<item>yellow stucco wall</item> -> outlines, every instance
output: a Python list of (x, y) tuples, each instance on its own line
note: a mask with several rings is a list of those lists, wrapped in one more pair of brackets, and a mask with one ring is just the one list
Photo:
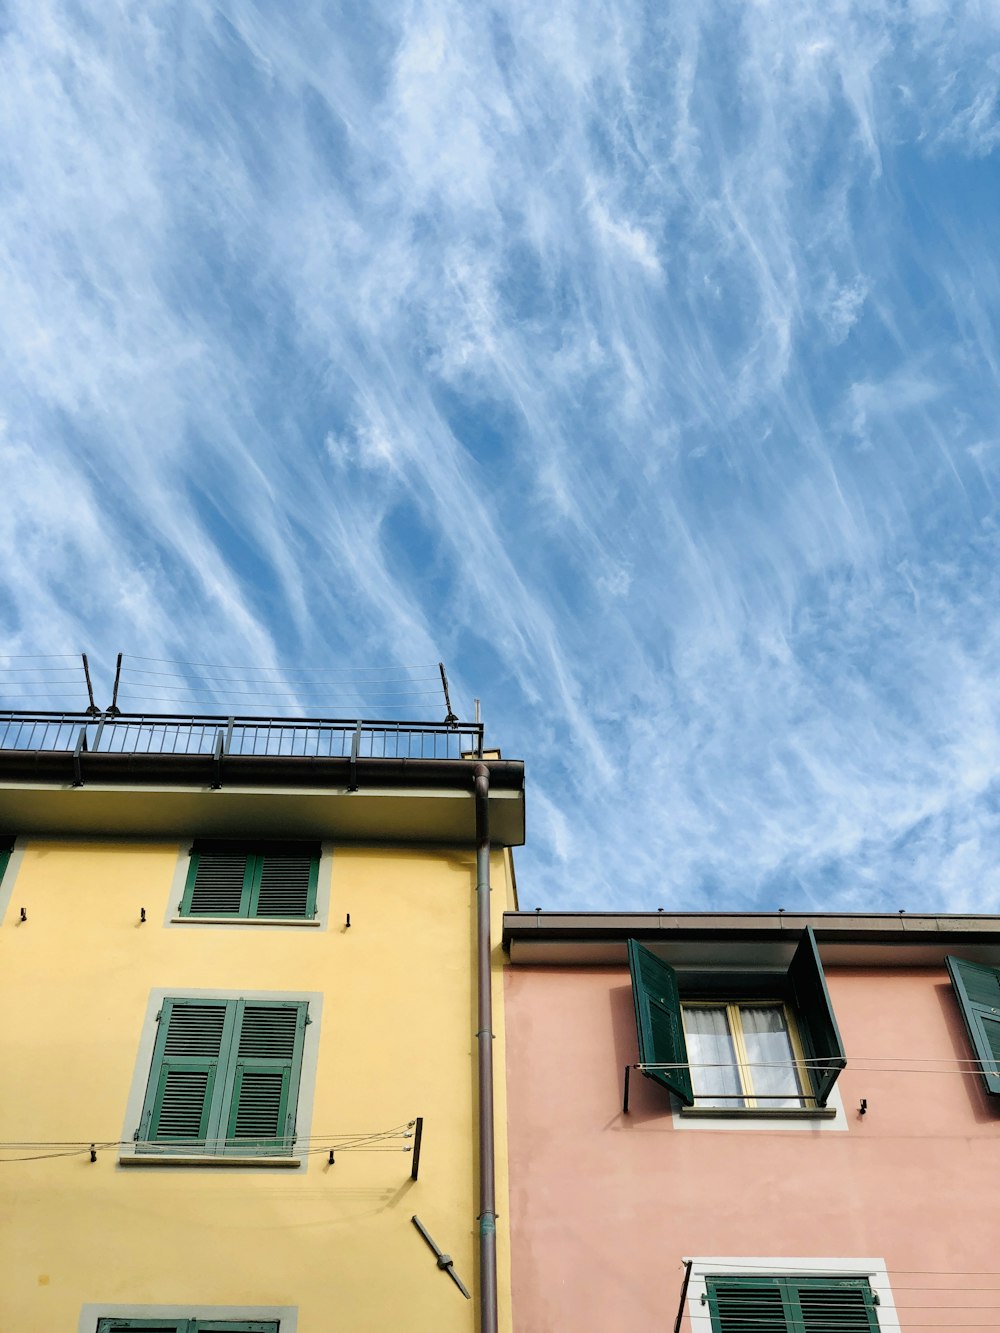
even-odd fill
[[(323, 993), (311, 1130), (315, 1135), (383, 1129), (423, 1114), (425, 1129), (419, 1181), (409, 1181), (411, 1157), (397, 1153), (340, 1154), (332, 1168), (319, 1153), (300, 1169), (121, 1168), (116, 1152), (15, 1163), (0, 1167), (0, 1330), (36, 1333), (75, 1332), (83, 1305), (297, 1306), (299, 1333), (474, 1330), (477, 1310), (440, 1271), (409, 1219), (417, 1213), (475, 1294), (477, 1258), (475, 1139), (476, 1107), (474, 938), (475, 863), (472, 851), (338, 847), (333, 852), (330, 912), (326, 928), (185, 925), (168, 927), (179, 863), (189, 843), (146, 843), (27, 842), (0, 928), (0, 1141), (117, 1140), (123, 1133), (143, 1025), (153, 987)], [(493, 855), (494, 979), (499, 1201), (507, 1197), (500, 923), (513, 891), (509, 853)], [(502, 1328), (509, 1331), (509, 1247), (504, 1216), (498, 1225)]]

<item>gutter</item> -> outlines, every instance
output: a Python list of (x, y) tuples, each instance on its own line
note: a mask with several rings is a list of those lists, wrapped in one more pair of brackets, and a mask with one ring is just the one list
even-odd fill
[(479, 1239), (480, 1275), (480, 1333), (498, 1333), (498, 1311), (495, 1188), (495, 1148), (493, 1058), (490, 898), (490, 852), (489, 809), (490, 767), (478, 762), (473, 769), (476, 812), (477, 906), (478, 1076)]

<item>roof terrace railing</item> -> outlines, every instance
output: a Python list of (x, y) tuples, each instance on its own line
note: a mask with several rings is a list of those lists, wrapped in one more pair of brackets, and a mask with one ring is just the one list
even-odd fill
[(83, 751), (133, 755), (281, 756), (313, 758), (453, 760), (483, 754), (483, 726), (479, 723), (449, 723), (242, 716), (150, 714), (0, 711), (0, 750), (77, 753)]

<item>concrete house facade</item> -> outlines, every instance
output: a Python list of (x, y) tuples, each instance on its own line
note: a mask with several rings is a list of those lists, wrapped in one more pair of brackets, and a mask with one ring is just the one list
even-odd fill
[(513, 913), (504, 922), (514, 1327), (537, 1333), (643, 1328), (690, 1333), (880, 1333), (886, 1329), (1000, 1328), (1000, 1011), (1000, 919), (962, 917)]
[[(502, 1072), (504, 1051), (499, 938), (502, 910), (515, 904), (510, 847), (523, 839), (523, 766), (484, 754), (477, 726), (101, 715), (72, 717), (21, 713), (0, 717), (0, 1141), (0, 1327), (27, 1333), (207, 1333), (510, 1329), (508, 1221), (483, 1193), (483, 1121), (477, 1060), (485, 1042)], [(489, 1091), (491, 1187), (506, 1198), (506, 1120), (502, 1077)], [(491, 1030), (478, 1040), (484, 1002), (494, 1000)]]

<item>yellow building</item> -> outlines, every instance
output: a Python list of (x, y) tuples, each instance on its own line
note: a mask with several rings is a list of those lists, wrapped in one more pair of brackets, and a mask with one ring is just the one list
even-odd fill
[[(110, 714), (90, 718), (13, 714), (0, 721), (0, 911), (0, 1159), (0, 1330), (21, 1333), (155, 1333), (315, 1333), (510, 1329), (509, 1256), (503, 1218), (494, 1234), (495, 1197), (507, 1197), (500, 944), (501, 914), (515, 899), (510, 847), (524, 841), (523, 764), (486, 756), (478, 727), (135, 718)], [(477, 1046), (497, 1063), (496, 1096), (480, 1104)], [(486, 966), (486, 987), (477, 997), (477, 937)], [(495, 1112), (495, 1171), (489, 1171), (490, 1110)], [(498, 1315), (491, 1311), (495, 1245)]]

